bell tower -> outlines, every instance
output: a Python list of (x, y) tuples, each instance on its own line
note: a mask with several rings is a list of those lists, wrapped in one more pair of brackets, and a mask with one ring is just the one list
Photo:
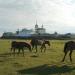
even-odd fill
[(38, 31), (38, 25), (36, 20), (35, 29), (35, 33), (39, 32)]
[(35, 29), (38, 29), (38, 25), (36, 20)]

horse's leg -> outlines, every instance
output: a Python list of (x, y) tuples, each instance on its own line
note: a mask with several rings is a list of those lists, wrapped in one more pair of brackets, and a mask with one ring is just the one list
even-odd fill
[(44, 48), (44, 53), (46, 50), (46, 46), (44, 45), (42, 45), (40, 49), (41, 49), (41, 53)]
[(20, 52), (20, 49), (18, 49), (18, 56)]
[(44, 53), (46, 50), (46, 46), (44, 46)]
[(29, 51), (32, 52), (31, 46), (29, 46)]
[(15, 57), (15, 48), (13, 48), (13, 53)]
[(41, 49), (41, 53), (43, 48), (42, 45), (40, 49)]
[(42, 51), (45, 47), (44, 42), (41, 46), (41, 53)]
[(22, 49), (23, 57), (24, 55), (24, 49)]
[(32, 45), (32, 51), (34, 49), (34, 45)]
[(35, 45), (36, 51), (37, 53), (37, 45)]
[(62, 61), (63, 63), (67, 54), (67, 52), (65, 52), (65, 54)]
[(71, 58), (72, 54), (72, 50), (71, 49), (69, 54), (70, 58), (71, 63), (72, 61), (72, 56)]
[(49, 41), (48, 43), (49, 49), (51, 45)]

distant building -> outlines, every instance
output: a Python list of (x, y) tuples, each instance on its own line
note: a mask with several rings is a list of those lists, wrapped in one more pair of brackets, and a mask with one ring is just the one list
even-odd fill
[(39, 28), (37, 23), (36, 21), (35, 30), (35, 34), (45, 34), (46, 32), (45, 28), (44, 28), (42, 24), (41, 28)]
[(43, 24), (40, 29), (38, 26), (36, 21), (35, 30), (29, 29), (27, 29), (25, 28), (19, 31), (19, 28), (16, 32), (16, 36), (26, 37), (31, 36), (33, 35), (31, 34), (45, 34), (46, 32), (45, 27), (44, 29)]
[(29, 37), (39, 34), (43, 34), (43, 36), (46, 32), (46, 30), (43, 26), (43, 25), (40, 27), (38, 27), (37, 21), (34, 29), (35, 30), (23, 28), (24, 29), (20, 30), (18, 29), (15, 33), (9, 32), (5, 32), (3, 33), (3, 37)]
[(2, 36), (4, 38), (11, 37), (15, 36), (15, 33), (9, 32), (4, 32)]
[(19, 28), (16, 32), (16, 36), (26, 37), (30, 36), (32, 36), (30, 35), (34, 33), (32, 29), (29, 30), (25, 28), (23, 29), (20, 31), (19, 32)]

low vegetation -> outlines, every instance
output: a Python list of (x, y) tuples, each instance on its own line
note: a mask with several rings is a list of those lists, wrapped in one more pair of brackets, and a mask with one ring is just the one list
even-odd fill
[[(11, 41), (13, 40), (0, 40), (0, 75), (75, 75), (75, 52), (73, 52), (72, 56), (73, 60), (72, 64), (69, 59), (68, 54), (64, 62), (61, 62), (62, 59), (64, 54), (63, 51), (64, 45), (66, 41), (69, 41), (67, 40), (50, 40), (51, 44), (50, 49), (48, 46), (46, 52), (44, 53), (43, 51), (42, 54), (40, 50), (40, 46), (38, 47), (38, 51), (39, 52), (35, 53), (35, 48), (32, 52), (28, 52), (30, 51), (26, 49), (24, 53), (24, 57), (21, 52), (18, 56), (17, 51), (15, 57), (12, 52), (11, 56), (10, 54), (11, 50), (10, 52)], [(29, 40), (16, 40), (19, 41), (25, 41), (29, 43), (31, 41)]]

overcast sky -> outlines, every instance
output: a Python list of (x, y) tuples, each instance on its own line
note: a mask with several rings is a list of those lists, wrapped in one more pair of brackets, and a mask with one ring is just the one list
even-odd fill
[(43, 24), (46, 29), (47, 32), (52, 33), (56, 31), (59, 33), (69, 33), (67, 32), (75, 33), (75, 0), (0, 0), (0, 35), (4, 32), (8, 32), (6, 31), (10, 32), (10, 31), (14, 32), (18, 29), (26, 28), (30, 29), (30, 28), (34, 29), (34, 25), (35, 25), (37, 19), (37, 22), (40, 28), (42, 24)]

